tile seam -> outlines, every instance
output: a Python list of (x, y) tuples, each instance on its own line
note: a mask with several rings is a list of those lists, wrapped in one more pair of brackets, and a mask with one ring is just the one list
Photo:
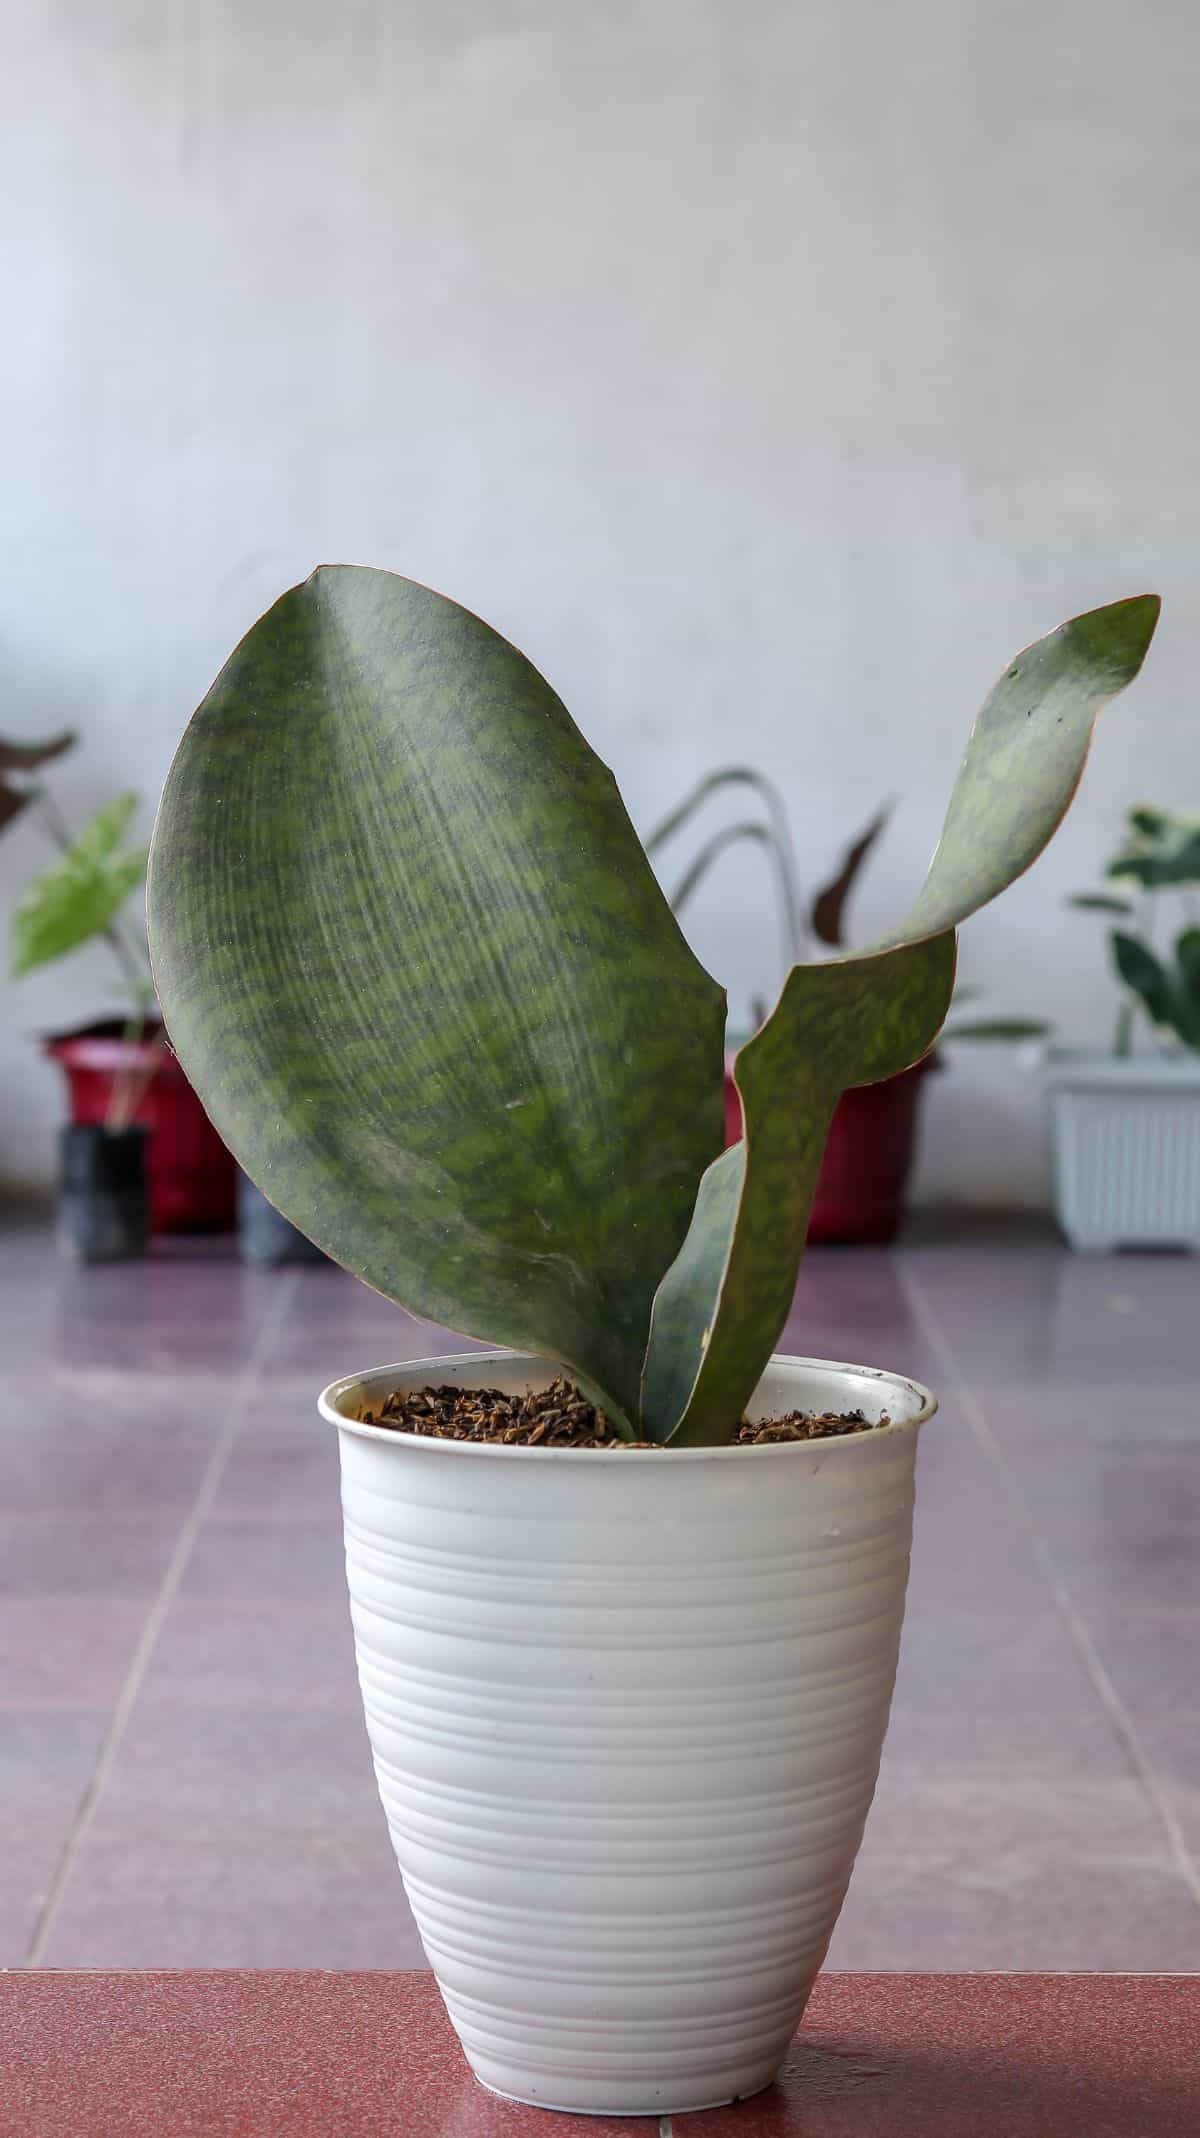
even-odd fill
[(32, 1934), (23, 1967), (40, 1967), (58, 1910), (115, 1761), (169, 1609), (175, 1599), (190, 1555), (243, 1424), (246, 1405), (261, 1367), (292, 1303), (299, 1276), (295, 1267), (283, 1275), (278, 1292), (263, 1320), (253, 1347), (234, 1378), (223, 1426), (214, 1444), (162, 1578), (152, 1598), (93, 1769), (78, 1808)]
[(902, 1254), (895, 1255), (897, 1275), (917, 1321), (940, 1362), (965, 1417), (974, 1442), (1000, 1480), (1007, 1497), (1032, 1546), (1039, 1569), (1098, 1700), (1132, 1768), (1163, 1837), (1170, 1866), (1200, 1910), (1200, 1872), (1158, 1772), (1102, 1660), (1084, 1618), (1075, 1603), (1032, 1512), (1011, 1471), (983, 1405), (976, 1396), (934, 1306)]

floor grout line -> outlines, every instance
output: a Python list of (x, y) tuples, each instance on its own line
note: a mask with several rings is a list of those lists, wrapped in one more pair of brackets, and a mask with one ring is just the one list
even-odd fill
[(23, 1966), (30, 1969), (40, 1966), (61, 1900), (104, 1791), (168, 1612), (174, 1601), (196, 1538), (213, 1501), (244, 1420), (245, 1408), (259, 1370), (287, 1314), (297, 1288), (299, 1271), (294, 1266), (282, 1276), (276, 1296), (262, 1321), (257, 1338), (231, 1389), (226, 1417), (176, 1541), (172, 1555), (148, 1611), (93, 1769), (34, 1929)]
[(997, 1474), (1028, 1539), (1059, 1614), (1098, 1699), (1124, 1749), (1150, 1807), (1163, 1831), (1170, 1863), (1200, 1909), (1200, 1871), (1156, 1768), (1143, 1746), (1137, 1728), (1102, 1660), (1088, 1627), (1056, 1565), (1034, 1515), (1017, 1484), (985, 1410), (971, 1388), (950, 1339), (915, 1274), (900, 1256), (895, 1259), (899, 1279), (915, 1318), (954, 1389), (976, 1445)]

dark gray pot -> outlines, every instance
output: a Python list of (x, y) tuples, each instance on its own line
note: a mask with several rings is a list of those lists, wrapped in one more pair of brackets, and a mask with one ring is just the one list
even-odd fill
[(62, 1129), (60, 1137), (60, 1189), (58, 1215), (58, 1247), (65, 1258), (89, 1264), (142, 1257), (146, 1251), (149, 1228), (149, 1203), (146, 1170), (146, 1128), (138, 1123), (114, 1132), (102, 1126), (73, 1124)]
[(239, 1253), (242, 1260), (257, 1264), (275, 1266), (298, 1263), (322, 1262), (325, 1258), (319, 1248), (285, 1219), (245, 1174), (239, 1170), (237, 1188)]

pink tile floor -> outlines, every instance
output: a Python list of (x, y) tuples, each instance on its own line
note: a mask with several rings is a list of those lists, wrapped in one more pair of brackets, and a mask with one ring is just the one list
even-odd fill
[[(227, 1243), (173, 1243), (143, 1265), (83, 1271), (57, 1264), (47, 1233), (6, 1216), (0, 1224), (0, 1802), (0, 1967), (388, 1969), (423, 1964), (375, 1795), (357, 1697), (341, 1566), (335, 1449), (312, 1404), (323, 1381), (360, 1365), (466, 1347), (326, 1268), (242, 1269)], [(923, 1437), (912, 1586), (899, 1682), (878, 1796), (830, 1961), (842, 1969), (1190, 1970), (1200, 1966), (1200, 1266), (1169, 1257), (1073, 1258), (1036, 1230), (925, 1228), (896, 1249), (813, 1254), (801, 1282), (785, 1348), (900, 1368), (937, 1387), (943, 1411)]]
[(1158, 1977), (822, 1975), (776, 2085), (742, 2103), (699, 2113), (630, 2119), (557, 2115), (499, 2100), (472, 2081), (429, 1975), (280, 1973), (58, 1974), (0, 1975), (0, 2027), (9, 2049), (0, 2089), (4, 2138), (92, 2138), (118, 2130), (128, 2138), (204, 2133), (206, 2138), (453, 2138), (1188, 2138), (1200, 2125), (1200, 1978)]

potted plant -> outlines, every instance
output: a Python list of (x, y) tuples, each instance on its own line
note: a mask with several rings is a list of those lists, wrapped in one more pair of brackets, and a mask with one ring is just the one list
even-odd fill
[(724, 995), (689, 952), (607, 773), (536, 669), (474, 615), (411, 581), (361, 568), (331, 567), (284, 595), (241, 642), (187, 729), (164, 790), (149, 864), (150, 935), (159, 994), (173, 1042), (220, 1130), (271, 1200), (333, 1257), (390, 1298), (505, 1351), (358, 1369), (325, 1390), (319, 1408), (339, 1432), (349, 1587), (361, 1684), (379, 1786), (417, 1922), (466, 2054), (485, 2085), (547, 2107), (656, 2115), (726, 2100), (769, 2083), (802, 2010), (845, 1892), (874, 1785), (894, 1675), (909, 1553), (915, 1440), (933, 1398), (895, 1372), (772, 1355), (791, 1302), (826, 1130), (841, 1092), (919, 1061), (934, 1043), (953, 992), (957, 924), (1030, 864), (1068, 806), (1098, 709), (1139, 671), (1159, 610), (1147, 595), (1075, 619), (1010, 663), (975, 724), (928, 879), (904, 922), (865, 951), (791, 969), (777, 1005), (734, 1063), (747, 1134), (723, 1151)]
[[(124, 1001), (122, 1015), (95, 1020), (46, 1038), (43, 1050), (66, 1074), (71, 1124), (61, 1143), (63, 1240), (85, 1257), (141, 1251), (145, 1235), (143, 1171), (149, 1198), (149, 1223), (159, 1232), (226, 1229), (234, 1222), (235, 1168), (161, 1034), (141, 919), (130, 925), (127, 909), (144, 882), (146, 848), (124, 844), (139, 800), (130, 792), (101, 807), (76, 837), (43, 787), (23, 784), (18, 806), (28, 807), (57, 851), (56, 861), (29, 882), (10, 920), (10, 973), (16, 978), (102, 937), (111, 949)], [(29, 772), (67, 746), (67, 736), (39, 754), (26, 752), (19, 765), (0, 754), (0, 768)], [(7, 795), (0, 797), (0, 812), (12, 815)]]
[[(813, 1196), (808, 1233), (809, 1243), (883, 1243), (895, 1238), (904, 1214), (906, 1193), (915, 1155), (919, 1097), (927, 1074), (940, 1066), (940, 1053), (933, 1051), (897, 1075), (844, 1091), (834, 1110)], [(713, 864), (732, 847), (747, 840), (762, 846), (770, 863), (777, 896), (785, 969), (803, 957), (847, 949), (846, 911), (858, 878), (889, 818), (884, 807), (846, 848), (835, 871), (806, 904), (799, 883), (794, 841), (784, 800), (773, 782), (752, 767), (728, 766), (706, 774), (645, 840), (647, 856), (656, 857), (712, 797), (730, 786), (749, 787), (763, 805), (763, 816), (738, 819), (706, 838), (668, 895), (678, 918)], [(955, 1013), (942, 1032), (942, 1039), (1015, 1040), (1042, 1036), (1045, 1025), (1026, 1018), (965, 1018)], [(727, 1047), (725, 1071), (726, 1142), (731, 1146), (742, 1137), (742, 1112), (733, 1071), (736, 1042)], [(766, 1020), (766, 1002), (751, 1005), (755, 1026)], [(971, 990), (959, 986), (954, 993), (956, 1013)]]
[[(1081, 1251), (1110, 1251), (1122, 1246), (1200, 1248), (1200, 933), (1193, 902), (1200, 875), (1200, 818), (1142, 805), (1128, 811), (1126, 838), (1105, 872), (1121, 889), (1078, 895), (1071, 904), (1115, 919), (1108, 938), (1112, 964), (1122, 992), (1111, 1053), (1060, 1050), (1049, 1058), (1055, 1193), (1060, 1224), (1072, 1246)], [(1155, 943), (1170, 919), (1175, 917), (1169, 943)], [(1135, 1049), (1140, 1026), (1148, 1043)]]

